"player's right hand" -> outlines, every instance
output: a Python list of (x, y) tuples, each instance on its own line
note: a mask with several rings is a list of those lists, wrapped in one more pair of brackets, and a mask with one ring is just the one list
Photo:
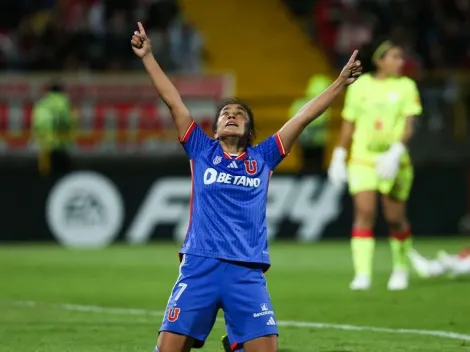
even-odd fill
[(331, 183), (335, 186), (339, 188), (343, 186), (347, 181), (347, 172), (346, 159), (347, 153), (346, 149), (340, 147), (336, 147), (333, 152), (332, 159), (330, 165), (328, 169), (328, 178)]
[(132, 48), (135, 54), (140, 58), (142, 58), (149, 54), (151, 54), (151, 44), (150, 40), (147, 36), (141, 22), (138, 22), (138, 28), (139, 30), (134, 32), (131, 41)]

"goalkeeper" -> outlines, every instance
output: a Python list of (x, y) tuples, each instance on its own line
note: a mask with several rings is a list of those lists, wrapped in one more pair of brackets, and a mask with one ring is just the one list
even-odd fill
[[(393, 268), (388, 284), (388, 290), (402, 290), (408, 287), (408, 266), (407, 253), (411, 246), (411, 232), (409, 223), (406, 217), (406, 204), (413, 181), (413, 170), (407, 146), (413, 133), (413, 119), (422, 112), (418, 90), (414, 81), (401, 75), (404, 59), (403, 48), (388, 40), (376, 45), (371, 61), (375, 68), (373, 72), (361, 76), (356, 83), (347, 89), (344, 109), (342, 115), (343, 119), (339, 143), (334, 150), (328, 173), (329, 181), (338, 186), (348, 182), (354, 205), (354, 221), (352, 232), (351, 245), (355, 276), (350, 285), (351, 290), (368, 290), (371, 285), (372, 266), (375, 241), (373, 231), (378, 206), (377, 202), (379, 193), (385, 218), (389, 226)], [(351, 143), (350, 160), (346, 166), (347, 150)]]

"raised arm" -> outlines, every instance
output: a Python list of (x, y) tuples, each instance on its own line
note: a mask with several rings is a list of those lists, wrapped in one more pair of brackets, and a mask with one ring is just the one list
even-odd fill
[(178, 91), (163, 71), (157, 62), (152, 53), (150, 40), (147, 36), (141, 23), (138, 21), (138, 31), (135, 31), (131, 41), (133, 52), (140, 58), (141, 58), (146, 70), (150, 77), (157, 92), (169, 109), (176, 126), (179, 138), (182, 139), (188, 129), (193, 121), (188, 110), (184, 104)]
[(290, 150), (306, 126), (322, 114), (331, 104), (336, 97), (343, 91), (345, 87), (355, 82), (362, 72), (361, 62), (355, 59), (359, 51), (355, 50), (348, 62), (341, 72), (339, 76), (334, 83), (329, 86), (324, 92), (310, 101), (299, 110), (296, 115), (285, 124), (279, 131), (279, 136), (286, 151)]

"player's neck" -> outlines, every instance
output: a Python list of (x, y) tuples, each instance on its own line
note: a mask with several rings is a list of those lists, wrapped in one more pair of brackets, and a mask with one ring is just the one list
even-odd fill
[(389, 78), (390, 76), (387, 74), (383, 72), (379, 72), (377, 71), (374, 76), (376, 78), (374, 79), (381, 80), (385, 80)]
[(241, 144), (241, 142), (240, 138), (236, 137), (226, 137), (222, 139), (220, 139), (220, 143), (222, 147), (223, 151), (231, 155), (238, 155), (244, 152), (245, 151), (245, 147)]

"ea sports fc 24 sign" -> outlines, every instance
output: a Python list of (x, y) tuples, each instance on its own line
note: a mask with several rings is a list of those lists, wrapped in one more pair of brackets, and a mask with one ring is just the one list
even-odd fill
[[(72, 173), (58, 181), (50, 190), (46, 203), (46, 221), (53, 236), (62, 244), (69, 247), (101, 247), (106, 246), (121, 238), (130, 243), (144, 243), (164, 233), (164, 237), (182, 241), (187, 231), (189, 219), (189, 201), (191, 193), (191, 181), (189, 177), (168, 177), (156, 179), (150, 186), (135, 211), (126, 212), (126, 200), (112, 180), (97, 172), (80, 171)], [(327, 226), (338, 218), (341, 210), (341, 200), (343, 191), (336, 189), (320, 177), (310, 176), (299, 179), (288, 176), (272, 177), (269, 188), (267, 211), (268, 234), (272, 238), (280, 234), (283, 223), (287, 220), (298, 225), (295, 234), (298, 239), (304, 241), (313, 241), (319, 239)], [(216, 182), (224, 177), (208, 172), (207, 182)], [(243, 181), (244, 186), (251, 185), (250, 181)], [(254, 188), (257, 180), (252, 181)]]

